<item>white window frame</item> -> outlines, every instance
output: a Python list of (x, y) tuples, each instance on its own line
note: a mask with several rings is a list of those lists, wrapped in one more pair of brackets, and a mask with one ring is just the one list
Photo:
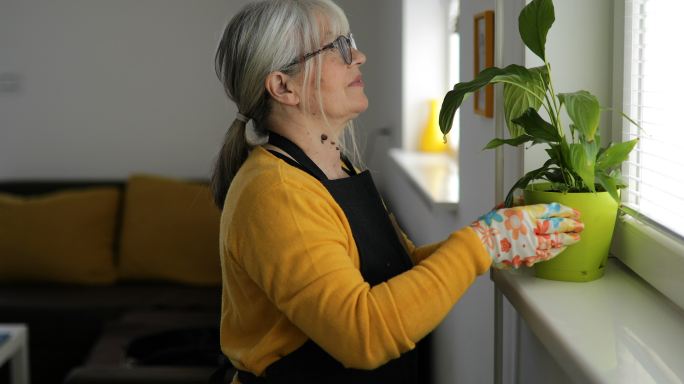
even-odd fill
[[(684, 309), (684, 241), (678, 236), (657, 224), (644, 219), (636, 218), (628, 214), (621, 214), (618, 218), (614, 235), (611, 253), (632, 269), (636, 273), (680, 307)], [(631, 31), (630, 18), (625, 17), (631, 12), (631, 2), (627, 0), (614, 0), (614, 40), (613, 60), (614, 64), (613, 91), (614, 105), (621, 105), (624, 111), (629, 102), (629, 92), (622, 92), (629, 84), (631, 57), (626, 39), (632, 36), (626, 31)], [(626, 124), (618, 112), (613, 119), (613, 130), (612, 135), (613, 141), (622, 141), (622, 132)]]

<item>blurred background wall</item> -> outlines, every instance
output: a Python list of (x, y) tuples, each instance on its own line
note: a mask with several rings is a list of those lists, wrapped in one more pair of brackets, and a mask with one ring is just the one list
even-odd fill
[[(140, 171), (183, 177), (207, 178), (225, 132), (236, 111), (235, 105), (227, 100), (214, 72), (213, 55), (225, 23), (247, 0), (205, 0), (194, 2), (179, 0), (0, 0), (0, 179), (60, 178), (125, 178), (129, 173)], [(399, 129), (401, 119), (400, 86), (401, 8), (396, 1), (380, 0), (372, 2), (349, 0), (339, 2), (347, 10), (360, 46), (370, 57), (364, 70), (371, 107), (358, 122), (359, 130)], [(373, 169), (384, 165), (384, 154), (390, 143), (386, 136), (374, 135), (372, 153), (367, 153)]]

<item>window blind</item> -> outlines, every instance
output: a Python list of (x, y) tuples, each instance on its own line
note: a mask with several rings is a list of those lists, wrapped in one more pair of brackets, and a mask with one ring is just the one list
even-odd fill
[(623, 139), (628, 140), (639, 137), (640, 141), (622, 169), (628, 189), (623, 194), (623, 203), (638, 213), (684, 238), (684, 96), (684, 77), (679, 69), (684, 65), (682, 41), (684, 37), (684, 0), (626, 0), (625, 35), (625, 82), (623, 110), (641, 125), (641, 129), (625, 121), (623, 129)]

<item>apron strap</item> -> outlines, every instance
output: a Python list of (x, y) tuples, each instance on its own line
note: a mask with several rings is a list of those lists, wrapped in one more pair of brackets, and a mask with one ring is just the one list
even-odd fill
[(342, 153), (341, 158), (341, 159), (346, 166), (348, 170), (345, 170), (350, 176), (357, 175), (357, 172), (350, 160), (345, 156)]
[[(291, 156), (299, 164), (298, 168), (303, 169), (319, 180), (327, 180), (327, 178), (323, 171), (306, 155), (303, 150), (290, 140), (270, 130), (269, 135), (268, 143), (283, 150)], [(289, 159), (288, 163), (292, 164), (291, 159)], [(281, 154), (280, 158), (283, 158), (284, 155)]]
[(316, 177), (314, 174), (310, 173), (308, 169), (305, 168), (299, 163), (288, 156), (285, 155), (280, 152), (273, 150), (268, 150), (268, 152), (272, 153), (272, 154), (281, 159), (292, 166), (302, 170), (303, 171), (310, 174), (311, 176)]
[[(277, 151), (269, 150), (273, 154), (287, 162), (287, 163), (303, 170), (310, 174), (319, 180), (328, 180), (324, 173), (298, 146), (288, 139), (272, 131), (269, 134), (269, 138), (268, 143), (283, 150), (293, 158), (288, 157)], [(347, 168), (345, 171), (348, 175), (352, 176), (357, 174), (356, 170), (347, 157), (341, 154), (341, 159)]]

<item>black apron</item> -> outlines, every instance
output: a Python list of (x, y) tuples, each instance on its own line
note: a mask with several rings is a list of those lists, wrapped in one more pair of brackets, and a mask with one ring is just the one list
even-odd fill
[[(271, 131), (268, 143), (288, 153), (294, 160), (276, 151), (269, 151), (288, 163), (310, 174), (323, 184), (344, 212), (350, 225), (360, 258), (360, 271), (365, 281), (374, 286), (412, 268), (413, 264), (391, 221), (368, 170), (358, 174), (350, 162), (343, 155), (342, 159), (348, 168), (349, 177), (333, 180), (329, 180), (316, 164), (298, 147), (291, 141)], [(312, 341), (308, 340), (303, 346), (267, 367), (263, 377), (257, 377), (248, 372), (238, 371), (239, 382), (246, 384), (259, 383), (327, 383), (371, 383), (376, 384), (393, 383), (412, 383), (426, 382), (420, 378), (417, 349), (410, 351), (374, 370), (349, 369), (345, 367)]]

